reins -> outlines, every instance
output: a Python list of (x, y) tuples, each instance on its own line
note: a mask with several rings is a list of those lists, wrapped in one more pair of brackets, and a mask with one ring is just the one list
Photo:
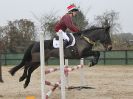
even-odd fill
[(82, 38), (90, 44), (95, 45), (97, 44), (89, 38), (83, 35), (81, 35)]
[[(96, 43), (96, 42), (92, 40), (88, 37), (82, 34), (81, 33), (81, 38), (82, 38), (87, 42), (90, 44), (94, 45), (95, 47)], [(87, 31), (93, 31), (99, 29), (105, 29), (103, 28), (93, 28)]]

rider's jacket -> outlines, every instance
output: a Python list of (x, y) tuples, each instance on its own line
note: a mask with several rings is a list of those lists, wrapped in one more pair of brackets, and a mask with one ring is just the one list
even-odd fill
[(67, 28), (71, 30), (73, 32), (78, 32), (79, 30), (73, 23), (72, 18), (68, 15), (70, 14), (65, 14), (61, 19), (60, 21), (56, 23), (55, 27), (55, 31), (58, 32), (60, 29), (64, 31), (65, 32)]

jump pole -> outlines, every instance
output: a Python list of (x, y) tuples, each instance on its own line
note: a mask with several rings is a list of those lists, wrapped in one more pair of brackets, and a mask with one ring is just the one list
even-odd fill
[[(80, 68), (80, 83), (83, 87), (85, 84), (85, 78), (83, 70), (83, 68)], [(84, 65), (84, 58), (81, 58), (80, 61), (80, 65)]]
[[(68, 73), (65, 73), (65, 85), (68, 89), (69, 84), (68, 79)], [(65, 59), (65, 68), (67, 65), (67, 68), (69, 64), (68, 63), (68, 59)]]
[[(81, 68), (79, 68), (80, 80), (80, 84), (79, 88), (81, 88), (81, 89), (85, 87), (88, 88), (86, 87), (87, 85), (85, 81), (85, 77), (83, 69), (83, 67)], [(65, 82), (66, 80), (66, 88), (69, 88), (69, 84), (68, 75), (66, 72), (65, 80), (66, 78)], [(80, 61), (80, 65), (83, 66), (84, 66), (84, 58), (81, 58)], [(65, 66), (68, 66), (68, 59), (65, 59)]]
[(44, 55), (45, 57), (44, 52), (44, 34), (41, 30), (40, 35), (40, 59), (41, 71), (40, 69), (41, 73), (41, 99), (46, 99), (45, 95), (46, 97), (45, 90), (45, 72), (44, 74), (45, 70), (45, 63), (44, 59), (45, 61)]
[(59, 42), (60, 46), (59, 49), (60, 63), (60, 70), (61, 84), (61, 99), (66, 99), (65, 90), (65, 79), (64, 66), (64, 54), (63, 41), (63, 35), (61, 30), (59, 30)]

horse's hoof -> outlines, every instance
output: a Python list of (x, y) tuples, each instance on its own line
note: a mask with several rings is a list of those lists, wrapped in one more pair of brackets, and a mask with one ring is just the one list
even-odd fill
[(4, 83), (4, 81), (2, 80), (0, 80), (1, 83)]
[(94, 63), (92, 61), (89, 65), (89, 67), (95, 66), (94, 65)]
[(20, 77), (19, 82), (23, 81), (25, 78), (24, 77)]
[(24, 88), (25, 88), (29, 85), (26, 84), (24, 84)]
[(1, 94), (0, 97), (3, 97)]
[(92, 64), (90, 64), (89, 67), (92, 67)]
[(8, 72), (12, 75), (10, 76), (14, 76), (15, 73), (11, 70), (9, 71)]

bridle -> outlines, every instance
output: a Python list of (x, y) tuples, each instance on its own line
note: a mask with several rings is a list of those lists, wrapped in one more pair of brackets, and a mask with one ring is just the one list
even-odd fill
[(96, 45), (96, 43), (86, 36), (82, 35), (81, 36), (84, 40), (90, 44), (95, 45)]

